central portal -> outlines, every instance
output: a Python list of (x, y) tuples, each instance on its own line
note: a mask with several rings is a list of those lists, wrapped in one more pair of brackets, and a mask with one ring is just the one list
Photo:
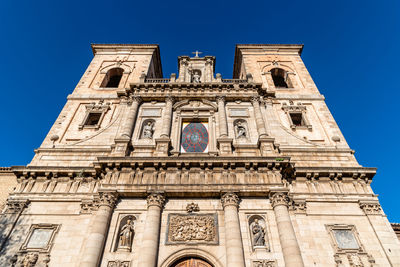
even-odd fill
[(212, 265), (203, 260), (195, 258), (186, 258), (182, 260), (181, 260), (176, 263), (171, 266), (173, 267), (212, 267)]

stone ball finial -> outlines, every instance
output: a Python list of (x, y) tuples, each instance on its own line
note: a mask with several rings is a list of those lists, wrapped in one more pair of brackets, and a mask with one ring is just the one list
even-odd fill
[(58, 140), (59, 138), (59, 136), (57, 135), (52, 135), (50, 138), (50, 140), (54, 142)]

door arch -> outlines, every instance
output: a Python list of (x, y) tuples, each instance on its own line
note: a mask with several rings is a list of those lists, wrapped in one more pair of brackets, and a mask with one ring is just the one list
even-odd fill
[(206, 261), (199, 258), (195, 258), (191, 257), (189, 258), (185, 258), (178, 261), (171, 265), (173, 266), (170, 267), (214, 267)]

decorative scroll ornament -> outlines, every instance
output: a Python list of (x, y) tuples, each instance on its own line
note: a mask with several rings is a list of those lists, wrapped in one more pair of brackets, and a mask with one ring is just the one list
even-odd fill
[(198, 204), (191, 202), (193, 203), (187, 204), (186, 209), (188, 213), (196, 212), (200, 211)]
[(253, 261), (253, 265), (251, 266), (256, 267), (274, 267), (276, 266), (276, 262), (275, 260), (271, 260), (267, 259), (268, 260), (257, 260)]
[(170, 214), (168, 224), (167, 243), (218, 243), (217, 226), (217, 220), (215, 214), (200, 215), (198, 214), (194, 215), (180, 214)]
[(349, 263), (350, 263), (350, 266), (355, 267), (364, 267), (364, 265), (361, 259), (358, 254), (354, 253), (347, 255)]
[(5, 213), (19, 213), (23, 211), (29, 204), (29, 200), (12, 200), (8, 199), (6, 205), (6, 209)]
[(225, 101), (225, 96), (217, 96), (216, 99), (217, 102), (220, 102), (224, 103)]
[(306, 201), (300, 201), (298, 200), (293, 202), (293, 206), (295, 213), (306, 214), (307, 210), (307, 206)]
[(129, 103), (137, 102), (135, 103), (139, 104), (142, 103), (143, 99), (139, 96), (130, 96), (128, 102)]
[(161, 208), (164, 206), (165, 202), (165, 197), (163, 195), (155, 193), (151, 193), (147, 198), (147, 203), (148, 207), (153, 206), (157, 206)]
[(109, 261), (107, 267), (130, 267), (130, 262), (128, 261), (123, 261), (117, 260), (115, 261)]
[(100, 197), (99, 206), (108, 206), (113, 209), (118, 199), (118, 196), (116, 192), (101, 192), (99, 193)]
[(23, 267), (34, 267), (36, 264), (39, 258), (39, 254), (37, 253), (29, 253), (25, 254), (20, 263), (20, 266)]
[(289, 198), (286, 192), (277, 192), (275, 193), (271, 193), (270, 198), (271, 204), (273, 208), (274, 208), (279, 205), (282, 205), (289, 206)]
[(364, 212), (367, 215), (380, 215), (382, 214), (382, 210), (380, 204), (375, 202), (360, 202), (360, 207)]
[(230, 192), (226, 192), (221, 198), (221, 202), (223, 207), (225, 208), (227, 206), (234, 205), (232, 206), (238, 207), (239, 203), (239, 198), (236, 193)]

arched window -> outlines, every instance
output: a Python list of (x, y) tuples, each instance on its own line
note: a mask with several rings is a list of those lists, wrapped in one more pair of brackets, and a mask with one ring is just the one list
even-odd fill
[(112, 88), (118, 88), (120, 82), (124, 71), (122, 68), (113, 68), (108, 71), (102, 83), (101, 87)]
[(274, 84), (276, 88), (287, 88), (292, 87), (288, 78), (287, 72), (285, 70), (278, 68), (273, 68), (275, 69), (271, 69), (271, 74)]

